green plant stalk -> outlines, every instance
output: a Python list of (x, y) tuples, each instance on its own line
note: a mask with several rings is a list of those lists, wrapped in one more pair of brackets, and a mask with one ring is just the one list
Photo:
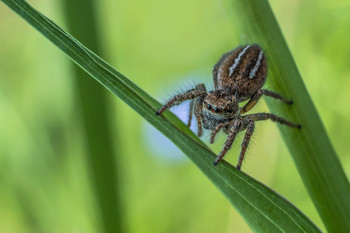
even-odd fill
[[(108, 98), (106, 89), (101, 86), (97, 86), (93, 79), (87, 78), (89, 75), (79, 67), (74, 65), (73, 70), (76, 85), (75, 89), (78, 96), (77, 100), (82, 112), (78, 114), (82, 124), (82, 133), (85, 137), (86, 145), (86, 158), (90, 167), (89, 171), (91, 178), (92, 188), (97, 205), (98, 211), (96, 215), (100, 221), (102, 232), (112, 232), (119, 233), (124, 232), (123, 210), (120, 191), (120, 183), (118, 177), (118, 164), (115, 155), (120, 153), (120, 145), (115, 145), (120, 140), (111, 137), (111, 126), (109, 118), (110, 107), (108, 103)], [(68, 26), (72, 33), (81, 41), (96, 52), (100, 53), (101, 51), (96, 19), (95, 5), (96, 1), (92, 0), (63, 0)]]
[(243, 43), (256, 43), (260, 44), (267, 54), (269, 71), (268, 83), (273, 89), (294, 100), (294, 105), (290, 107), (268, 100), (267, 103), (272, 112), (277, 112), (282, 114), (294, 122), (301, 123), (303, 127), (299, 133), (284, 127), (279, 127), (285, 142), (289, 149), (299, 172), (306, 187), (325, 225), (329, 232), (350, 232), (350, 185), (344, 171), (329, 139), (315, 107), (308, 93), (277, 22), (267, 0), (236, 0), (227, 2), (232, 12), (233, 21), (242, 34), (237, 36), (237, 38), (248, 38)]
[(215, 155), (177, 118), (172, 113), (168, 112), (163, 116), (156, 116), (155, 112), (161, 105), (149, 96), (124, 76), (114, 69), (47, 18), (38, 12), (25, 2), (21, 0), (1, 0), (7, 5), (51, 41), (94, 78), (108, 89), (118, 96), (137, 112), (176, 144), (203, 172), (225, 195), (246, 220), (252, 229), (256, 232), (321, 232), (309, 219), (290, 203), (270, 189), (224, 161), (223, 161), (216, 167), (212, 165)]

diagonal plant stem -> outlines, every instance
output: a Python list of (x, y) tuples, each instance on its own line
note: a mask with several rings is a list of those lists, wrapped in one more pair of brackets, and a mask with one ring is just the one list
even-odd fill
[(350, 186), (348, 180), (322, 123), (315, 107), (307, 91), (276, 20), (267, 0), (236, 0), (226, 2), (232, 10), (233, 22), (242, 34), (237, 36), (239, 38), (250, 38), (242, 42), (247, 43), (259, 43), (267, 52), (269, 68), (269, 83), (274, 89), (288, 97), (292, 97), (294, 103), (292, 108), (276, 104), (271, 101), (267, 101), (269, 107), (274, 112), (280, 112), (287, 116), (295, 122), (300, 122), (303, 128), (297, 136), (295, 132), (279, 126), (285, 142), (289, 149), (307, 190), (323, 221), (329, 232), (350, 232)]
[(156, 109), (160, 107), (159, 103), (153, 99), (120, 73), (114, 69), (47, 18), (25, 2), (20, 0), (1, 0), (40, 32), (65, 53), (84, 70), (109, 90), (118, 96), (137, 112), (177, 145), (204, 173), (225, 195), (245, 219), (252, 229), (257, 232), (321, 232), (309, 219), (290, 203), (270, 189), (242, 172), (239, 171), (223, 160), (216, 168), (212, 164), (215, 154), (210, 151), (179, 119), (169, 112), (160, 117), (155, 115)]

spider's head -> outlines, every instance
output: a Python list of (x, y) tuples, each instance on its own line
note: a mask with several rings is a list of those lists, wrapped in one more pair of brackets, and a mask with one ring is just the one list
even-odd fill
[(239, 107), (236, 98), (231, 94), (223, 90), (215, 90), (208, 92), (208, 93), (204, 99), (203, 104), (203, 110), (215, 116), (219, 116), (225, 118), (230, 118), (236, 116), (239, 111)]

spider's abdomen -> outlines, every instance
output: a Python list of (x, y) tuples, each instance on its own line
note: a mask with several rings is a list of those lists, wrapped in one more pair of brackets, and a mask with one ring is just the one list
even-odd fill
[(214, 77), (214, 81), (218, 82), (214, 85), (219, 89), (223, 89), (233, 93), (240, 102), (245, 100), (251, 97), (257, 90), (261, 89), (265, 82), (267, 73), (267, 69), (265, 57), (263, 52), (258, 45), (247, 45), (239, 47), (228, 53), (223, 56), (215, 67), (213, 73)]

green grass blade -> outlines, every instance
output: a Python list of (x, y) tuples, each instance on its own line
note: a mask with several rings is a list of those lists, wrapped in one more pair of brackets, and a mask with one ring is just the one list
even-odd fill
[[(75, 79), (75, 90), (79, 98), (77, 98), (78, 103), (81, 107), (81, 113), (77, 114), (81, 121), (84, 138), (87, 151), (85, 152), (87, 161), (89, 165), (89, 171), (91, 178), (92, 188), (98, 209), (96, 215), (99, 221), (101, 232), (110, 232), (121, 233), (125, 231), (123, 209), (121, 197), (121, 190), (118, 174), (118, 169), (120, 166), (117, 162), (115, 155), (120, 154), (121, 146), (116, 138), (112, 138), (111, 127), (108, 115), (110, 111), (110, 107), (107, 100), (107, 90), (101, 86), (97, 85), (93, 79), (87, 78), (89, 75), (77, 66), (73, 65), (73, 75)], [(96, 52), (101, 51), (96, 12), (94, 6), (96, 2), (92, 0), (65, 0), (63, 3), (65, 7), (65, 14), (70, 31), (81, 41)]]
[[(314, 105), (307, 91), (299, 73), (276, 20), (267, 0), (237, 0), (233, 1), (228, 1), (229, 9), (233, 9), (232, 16), (235, 23), (240, 32), (248, 39), (241, 43), (258, 43), (266, 50), (268, 58), (269, 72), (268, 81), (271, 87), (284, 95), (293, 99), (295, 105), (291, 108), (268, 101), (267, 102), (272, 112), (278, 112), (295, 122), (301, 123), (303, 128), (296, 136), (296, 132), (283, 127), (279, 127), (285, 142), (289, 149), (308, 192), (324, 223), (329, 232), (350, 232), (350, 187), (349, 182), (330, 141)], [(243, 38), (239, 34), (237, 38)]]
[(225, 195), (246, 220), (253, 230), (257, 232), (321, 232), (316, 226), (293, 205), (264, 185), (236, 169), (231, 165), (224, 161), (216, 167), (212, 165), (215, 156), (187, 127), (172, 114), (168, 112), (163, 116), (156, 116), (155, 113), (160, 104), (154, 100), (129, 80), (103, 61), (98, 57), (61, 29), (50, 20), (35, 10), (25, 2), (20, 0), (1, 0), (58, 47), (94, 78), (112, 92), (114, 93), (177, 145), (204, 173)]

